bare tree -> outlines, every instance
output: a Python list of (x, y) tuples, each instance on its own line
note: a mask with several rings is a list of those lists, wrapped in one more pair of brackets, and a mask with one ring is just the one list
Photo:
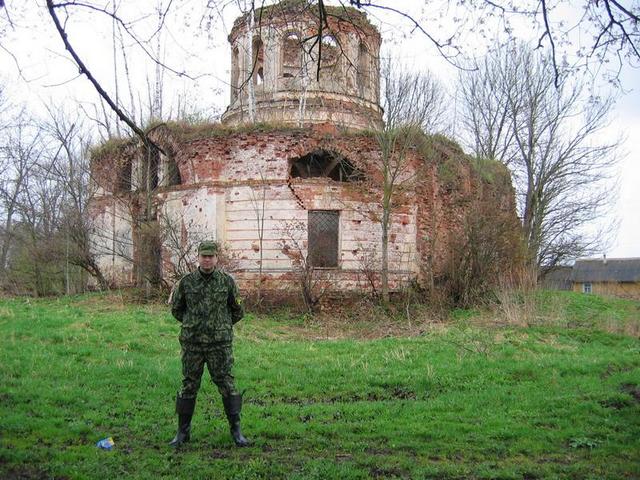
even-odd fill
[(0, 165), (2, 172), (0, 179), (0, 198), (3, 217), (2, 244), (0, 252), (0, 268), (3, 273), (7, 266), (9, 251), (15, 239), (14, 224), (17, 216), (19, 217), (21, 203), (28, 188), (28, 180), (42, 155), (43, 148), (41, 136), (41, 132), (26, 123), (26, 114), (24, 111), (14, 118), (15, 126), (7, 131), (0, 146)]
[(109, 285), (98, 264), (91, 238), (93, 224), (88, 208), (94, 193), (90, 179), (90, 168), (88, 160), (89, 138), (80, 116), (73, 121), (67, 112), (47, 107), (48, 117), (40, 126), (51, 142), (50, 148), (55, 150), (50, 160), (48, 174), (55, 183), (61, 186), (63, 194), (62, 205), (62, 214), (57, 226), (62, 239), (58, 246), (61, 257), (65, 259), (65, 291), (70, 294), (70, 284), (69, 275), (70, 265), (80, 267), (95, 278), (101, 289), (108, 289)]
[(511, 58), (507, 55), (487, 55), (480, 63), (480, 74), (462, 75), (458, 87), (458, 95), (463, 106), (460, 117), (463, 130), (471, 137), (470, 146), (477, 157), (487, 159), (498, 160), (508, 166), (512, 164), (516, 156), (516, 151), (514, 147), (514, 131), (510, 116), (509, 100), (510, 90), (517, 87), (518, 79), (514, 77), (515, 73), (511, 67)]
[(11, 125), (10, 117), (11, 117), (10, 113), (12, 106), (7, 98), (6, 92), (6, 88), (0, 78), (0, 133)]
[(293, 272), (300, 288), (304, 303), (309, 313), (315, 313), (322, 298), (331, 286), (322, 269), (316, 268), (313, 263), (310, 257), (305, 238), (306, 238), (307, 226), (304, 222), (291, 220), (283, 222), (280, 229), (281, 237), (280, 243), (283, 253), (291, 260)]
[(259, 252), (258, 269), (258, 276), (256, 296), (256, 301), (260, 304), (262, 297), (263, 269), (263, 258), (264, 260), (263, 244), (265, 229), (266, 200), (268, 188), (268, 183), (262, 171), (260, 173), (260, 182), (257, 191), (251, 188), (250, 195), (250, 199), (255, 218), (258, 237), (258, 243), (257, 247)]
[[(177, 218), (169, 212), (165, 205), (164, 209), (159, 215), (159, 222), (162, 235), (162, 241), (170, 256), (172, 261), (172, 268), (168, 273), (171, 279), (174, 283), (187, 274), (195, 270), (198, 264), (197, 261), (198, 256), (197, 249), (200, 242), (208, 239), (208, 232), (196, 226), (191, 222), (185, 224), (182, 220)], [(224, 250), (224, 256), (229, 257)], [(230, 259), (225, 263), (230, 264)]]
[[(499, 160), (508, 165), (512, 171), (518, 196), (518, 206), (531, 265), (549, 267), (573, 257), (590, 252), (597, 246), (599, 240), (584, 233), (583, 227), (599, 217), (612, 198), (610, 187), (611, 167), (616, 160), (617, 140), (602, 141), (598, 136), (607, 124), (607, 118), (613, 104), (613, 99), (592, 96), (584, 83), (565, 78), (557, 86), (552, 61), (522, 44), (518, 44), (485, 61), (478, 72), (460, 75), (460, 92), (466, 126), (477, 156)], [(481, 92), (492, 90), (495, 100), (487, 101)]]
[(393, 213), (400, 202), (400, 195), (415, 187), (415, 183), (418, 177), (419, 166), (415, 161), (415, 157), (411, 154), (412, 148), (419, 140), (423, 134), (420, 129), (412, 124), (393, 128), (387, 128), (376, 132), (376, 139), (381, 151), (379, 163), (380, 179), (373, 179), (378, 185), (373, 186), (381, 190), (380, 204), (381, 208), (381, 290), (382, 300), (385, 305), (389, 303), (389, 237)]
[[(423, 36), (447, 61), (464, 70), (469, 68), (469, 60), (474, 57), (473, 52), (477, 46), (474, 42), (482, 41), (500, 48), (520, 35), (523, 22), (531, 27), (531, 40), (537, 41), (537, 46), (545, 51), (553, 73), (555, 86), (559, 86), (562, 75), (572, 71), (589, 70), (596, 74), (602, 73), (616, 82), (624, 65), (637, 66), (640, 61), (640, 6), (636, 0), (627, 5), (617, 0), (584, 0), (578, 5), (571, 5), (545, 0), (442, 0), (412, 16), (408, 11), (398, 8), (389, 0), (349, 0), (349, 4), (365, 11), (394, 15), (405, 22), (408, 30)], [(450, 24), (450, 28), (442, 28), (444, 19)]]
[(419, 127), (422, 131), (431, 133), (442, 132), (448, 129), (447, 122), (448, 109), (447, 94), (442, 84), (428, 71), (412, 71), (391, 57), (383, 60), (381, 68), (382, 90), (381, 100), (387, 129), (391, 129), (404, 125), (413, 125)]
[[(566, 72), (565, 61), (578, 70), (586, 68), (616, 77), (623, 65), (637, 65), (640, 60), (640, 8), (636, 1), (626, 5), (616, 0), (583, 0), (580, 5), (568, 6), (543, 0), (443, 0), (421, 9), (398, 8), (391, 0), (338, 0), (337, 6), (328, 6), (324, 0), (305, 0), (297, 2), (299, 10), (317, 16), (316, 31), (302, 42), (305, 49), (321, 58), (323, 54), (322, 37), (331, 33), (331, 18), (358, 23), (352, 19), (354, 8), (379, 16), (395, 19), (414, 35), (420, 35), (448, 61), (463, 69), (469, 68), (469, 60), (475, 58), (479, 39), (489, 48), (499, 36), (503, 43), (521, 34), (520, 23), (531, 25), (530, 38), (547, 51), (558, 83), (560, 72)], [(195, 12), (193, 8), (185, 8), (178, 2), (160, 0), (131, 9), (127, 2), (97, 2), (90, 0), (46, 1), (48, 13), (63, 37), (69, 37), (66, 24), (83, 13), (83, 18), (111, 28), (114, 59), (121, 57), (124, 63), (114, 61), (114, 75), (128, 67), (123, 53), (130, 47), (137, 50), (157, 70), (153, 80), (156, 86), (163, 81), (163, 72), (169, 72), (177, 77), (195, 79), (200, 73), (190, 74), (183, 68), (171, 66), (164, 61), (165, 48), (160, 48), (160, 38), (167, 29), (171, 19), (179, 19), (173, 23), (193, 24), (195, 15), (201, 15), (199, 28), (210, 31), (227, 31), (222, 14), (232, 9), (240, 13), (249, 12), (256, 23), (254, 29), (260, 29), (265, 8), (270, 8), (275, 1), (243, 1), (211, 0), (203, 3), (202, 10)], [(43, 18), (32, 7), (13, 2), (0, 6), (0, 33), (19, 28), (21, 24), (15, 19), (39, 21)], [(9, 41), (0, 42), (0, 49), (10, 56), (21, 72), (20, 54)], [(123, 112), (117, 79), (110, 109)], [(98, 78), (93, 85), (103, 98), (106, 90)], [(73, 45), (78, 39), (67, 38), (65, 46), (73, 57)], [(154, 94), (149, 100), (158, 110), (160, 98)], [(136, 122), (129, 123), (119, 114), (120, 118), (134, 131)], [(78, 64), (81, 73), (86, 75), (86, 64)], [(65, 12), (61, 22), (57, 12)], [(321, 75), (319, 61), (316, 75)], [(136, 118), (130, 111), (129, 119)]]
[(29, 114), (29, 122), (19, 120), (18, 126), (8, 130), (2, 149), (6, 167), (3, 171), (3, 179), (8, 187), (3, 193), (7, 211), (3, 249), (4, 268), (7, 272), (5, 284), (19, 291), (30, 291), (38, 295), (60, 292), (60, 286), (64, 284), (65, 291), (69, 291), (70, 272), (61, 253), (61, 227), (65, 214), (65, 185), (53, 172), (54, 157), (61, 151), (61, 147), (55, 144), (41, 125)]
[(443, 124), (446, 112), (444, 88), (427, 73), (414, 73), (398, 67), (391, 62), (387, 62), (383, 71), (383, 97), (382, 102), (385, 107), (386, 125), (375, 133), (381, 154), (377, 167), (379, 171), (379, 178), (375, 178), (373, 187), (381, 191), (381, 226), (382, 230), (380, 255), (381, 261), (381, 290), (382, 300), (386, 305), (389, 301), (389, 233), (393, 213), (400, 202), (400, 196), (416, 187), (422, 166), (413, 154), (416, 146), (422, 144), (426, 139), (423, 129), (436, 129)]
[(24, 111), (12, 120), (13, 126), (8, 129), (0, 144), (0, 157), (3, 167), (0, 177), (3, 218), (2, 252), (3, 272), (7, 271), (5, 279), (20, 291), (32, 291), (39, 295), (50, 293), (71, 292), (84, 288), (84, 280), (80, 268), (96, 277), (102, 287), (106, 285), (91, 249), (89, 233), (91, 226), (87, 212), (87, 205), (90, 198), (86, 132), (78, 119), (74, 122), (63, 112), (49, 107), (49, 118), (40, 122), (34, 115)]

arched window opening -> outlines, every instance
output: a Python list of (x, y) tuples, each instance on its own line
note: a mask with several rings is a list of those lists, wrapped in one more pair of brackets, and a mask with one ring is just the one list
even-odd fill
[(359, 48), (357, 78), (357, 83), (360, 95), (364, 97), (365, 90), (369, 89), (371, 84), (371, 57), (367, 47), (364, 43), (361, 42)]
[(232, 56), (232, 61), (231, 84), (231, 95), (232, 101), (237, 98), (239, 83), (239, 51), (237, 47), (233, 49)]
[(364, 180), (364, 173), (358, 169), (346, 158), (336, 153), (320, 149), (318, 149), (298, 158), (294, 159), (291, 165), (291, 178), (303, 178), (326, 177), (339, 182), (355, 182)]
[(253, 46), (252, 44), (253, 54), (252, 64), (250, 67), (250, 72), (252, 75), (254, 84), (259, 85), (263, 84), (264, 78), (264, 54), (263, 41), (258, 37), (253, 38)]
[(282, 76), (287, 78), (296, 77), (299, 73), (301, 69), (302, 51), (302, 47), (299, 35), (294, 32), (290, 32), (283, 37), (282, 46)]
[(169, 165), (168, 176), (168, 186), (180, 185), (182, 182), (180, 173), (175, 162), (171, 162)]
[(165, 158), (164, 156), (163, 160), (165, 163), (164, 167), (164, 171), (165, 177), (163, 183), (166, 186), (172, 186), (179, 185), (182, 183), (180, 174), (179, 169), (175, 161), (172, 157)]
[(323, 36), (321, 41), (322, 45), (321, 58), (321, 68), (332, 68), (336, 66), (340, 51), (339, 50), (339, 46), (337, 41), (334, 36), (328, 35)]

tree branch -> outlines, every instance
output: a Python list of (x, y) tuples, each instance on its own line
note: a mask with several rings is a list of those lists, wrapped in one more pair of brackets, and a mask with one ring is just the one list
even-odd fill
[(541, 37), (539, 41), (539, 47), (542, 41), (545, 36), (548, 36), (551, 47), (552, 53), (552, 61), (555, 75), (554, 84), (557, 89), (559, 86), (559, 79), (560, 75), (558, 69), (556, 55), (556, 48), (554, 40), (551, 31), (548, 15), (548, 9), (546, 4), (546, 0), (541, 0), (542, 7), (542, 11), (545, 27), (545, 31)]
[(145, 146), (152, 146), (164, 154), (165, 153), (158, 145), (151, 141), (145, 133), (117, 106), (84, 64), (69, 42), (68, 37), (56, 14), (55, 9), (57, 7), (52, 0), (47, 0), (47, 7), (50, 15), (63, 42), (67, 51), (69, 52), (78, 66), (80, 73), (85, 75), (92, 84), (98, 93), (108, 104), (121, 120), (128, 125), (131, 129), (141, 140)]

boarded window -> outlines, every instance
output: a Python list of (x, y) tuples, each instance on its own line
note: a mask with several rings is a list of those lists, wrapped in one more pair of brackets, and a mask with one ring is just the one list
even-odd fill
[(292, 162), (291, 175), (292, 178), (300, 178), (327, 177), (340, 182), (349, 182), (360, 181), (364, 179), (363, 173), (359, 170), (346, 158), (334, 152), (318, 149), (296, 159)]
[(312, 210), (308, 212), (308, 244), (309, 262), (312, 267), (333, 268), (338, 267), (339, 223), (339, 211), (319, 210)]

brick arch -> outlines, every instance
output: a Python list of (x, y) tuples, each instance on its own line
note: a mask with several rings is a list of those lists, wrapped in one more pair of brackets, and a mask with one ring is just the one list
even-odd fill
[(289, 159), (289, 176), (292, 178), (329, 178), (335, 181), (348, 183), (364, 180), (364, 173), (360, 170), (345, 156), (333, 150), (321, 148), (316, 148), (303, 155)]
[(297, 76), (300, 74), (302, 67), (303, 57), (302, 34), (296, 30), (287, 30), (282, 34), (280, 42), (281, 53), (280, 54), (280, 70), (281, 76), (288, 78), (292, 78)]

